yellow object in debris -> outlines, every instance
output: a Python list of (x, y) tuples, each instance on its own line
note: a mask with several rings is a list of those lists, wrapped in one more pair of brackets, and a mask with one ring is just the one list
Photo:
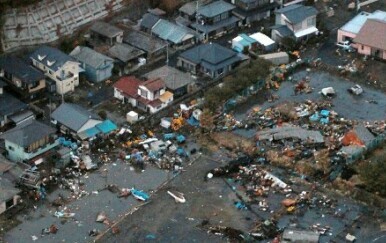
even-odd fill
[(296, 206), (291, 206), (287, 208), (287, 212), (290, 213), (294, 212), (296, 208), (294, 207)]
[(181, 116), (177, 118), (174, 118), (172, 121), (172, 122), (171, 126), (174, 131), (180, 130), (179, 129), (182, 127), (184, 120)]
[(292, 54), (293, 55), (297, 57), (298, 58), (300, 58), (300, 52), (298, 51), (293, 51)]
[(147, 132), (149, 137), (154, 137), (154, 133), (153, 132), (149, 130), (148, 132)]

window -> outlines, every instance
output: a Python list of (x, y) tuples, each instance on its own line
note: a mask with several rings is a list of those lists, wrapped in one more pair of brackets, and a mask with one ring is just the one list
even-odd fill
[(147, 98), (148, 92), (142, 89), (140, 89), (140, 95), (143, 97)]
[(219, 69), (218, 68), (218, 73), (219, 75), (223, 74), (224, 70), (223, 68)]
[(8, 149), (12, 151), (16, 150), (13, 148), (15, 147), (10, 146), (8, 146)]
[(361, 50), (364, 50), (364, 45), (361, 45)]

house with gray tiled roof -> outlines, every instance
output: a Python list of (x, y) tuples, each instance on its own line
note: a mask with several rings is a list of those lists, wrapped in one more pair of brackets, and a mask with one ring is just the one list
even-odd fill
[(235, 4), (237, 8), (232, 13), (242, 19), (242, 24), (244, 25), (248, 25), (254, 22), (264, 19), (269, 18), (274, 11), (274, 10), (278, 8), (279, 4), (276, 2), (272, 0), (235, 0), (234, 3)]
[(88, 47), (78, 46), (69, 54), (74, 58), (81, 63), (82, 70), (85, 70), (84, 74), (87, 80), (94, 83), (98, 83), (107, 79), (111, 77), (112, 73), (112, 70), (114, 66), (114, 61), (113, 59), (98, 52)]
[(199, 6), (198, 10), (196, 12), (196, 17), (190, 26), (201, 34), (203, 39), (208, 39), (215, 36), (219, 36), (232, 30), (240, 23), (240, 19), (232, 14), (232, 12), (236, 7), (229, 3), (222, 0), (219, 0), (203, 6)]
[(145, 52), (146, 52), (146, 56), (148, 59), (155, 58), (160, 56), (166, 52), (167, 42), (166, 42), (155, 37), (147, 33), (141, 31), (131, 30), (126, 33), (125, 34), (123, 38), (123, 42), (129, 45), (137, 48)]
[(117, 43), (122, 43), (123, 35), (123, 30), (115, 26), (105, 22), (101, 21), (97, 21), (91, 26), (90, 31), (90, 35), (93, 41), (100, 42), (107, 44), (111, 46)]
[(177, 47), (181, 47), (185, 48), (189, 46), (194, 44), (195, 40), (195, 35), (194, 31), (186, 27), (177, 25), (177, 24), (171, 22), (163, 19), (160, 19), (151, 29), (151, 33), (156, 36), (163, 40), (168, 42), (172, 46)]
[(151, 13), (145, 13), (140, 21), (140, 29), (145, 32), (150, 33), (152, 28), (160, 19), (160, 17)]
[(60, 131), (65, 134), (70, 134), (76, 137), (81, 132), (94, 127), (98, 124), (102, 123), (101, 118), (97, 115), (89, 111), (81, 106), (76, 104), (66, 103), (62, 103), (51, 115), (51, 123), (55, 124)]
[(44, 153), (54, 148), (59, 145), (59, 143), (55, 134), (56, 129), (35, 120), (31, 118), (31, 120), (26, 121), (11, 129), (1, 135), (0, 138), (5, 141), (5, 148), (7, 152), (7, 158), (12, 161), (17, 162), (23, 162), (30, 161)]
[(242, 54), (237, 53), (232, 50), (215, 43), (209, 43), (196, 46), (180, 54), (177, 62), (177, 66), (182, 68), (194, 74), (203, 74), (208, 76), (212, 78), (216, 78), (220, 76), (224, 75), (237, 66), (243, 59)]
[(272, 31), (271, 35), (273, 40), (280, 43), (282, 38), (288, 37), (293, 39), (297, 41), (304, 40), (318, 33), (318, 29), (316, 27), (316, 18), (318, 11), (314, 7), (310, 6), (305, 6), (297, 4), (293, 4), (275, 11), (275, 26), (271, 27)]
[(79, 73), (83, 71), (80, 66), (80, 63), (73, 58), (59, 50), (55, 48), (47, 46), (41, 46), (32, 53), (29, 57), (31, 60), (33, 65), (44, 73), (47, 78), (55, 82), (56, 88), (56, 92), (59, 94), (65, 94), (69, 92), (74, 91), (79, 84)]
[(369, 56), (373, 56), (381, 59), (386, 60), (386, 21), (382, 20), (374, 19), (367, 19), (367, 20), (356, 36), (353, 40), (356, 45), (358, 53), (364, 55)]
[(115, 66), (120, 68), (121, 73), (125, 74), (129, 73), (130, 69), (134, 69), (134, 68), (139, 66), (140, 64), (140, 60), (145, 56), (145, 52), (133, 46), (131, 46), (127, 44), (121, 43), (117, 43), (108, 50), (108, 55), (113, 58), (115, 59)]
[(27, 102), (38, 98), (42, 98), (44, 94), (46, 86), (45, 75), (40, 71), (30, 65), (25, 61), (15, 56), (2, 56), (0, 59), (0, 77), (8, 84), (8, 88), (17, 93), (20, 98), (21, 99)]
[(7, 84), (3, 81), (0, 78), (0, 128), (12, 122), (13, 120), (13, 116), (18, 114), (27, 110), (28, 106), (24, 103), (15, 97), (8, 93), (3, 90), (3, 89)]

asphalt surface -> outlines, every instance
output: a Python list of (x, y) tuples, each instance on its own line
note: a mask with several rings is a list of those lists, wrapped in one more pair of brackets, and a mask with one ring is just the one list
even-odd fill
[[(181, 174), (165, 187), (158, 191), (152, 199), (150, 203), (142, 207), (136, 212), (126, 217), (118, 226), (122, 231), (115, 235), (109, 232), (100, 239), (99, 242), (143, 242), (149, 240), (153, 240), (156, 242), (222, 242), (227, 241), (223, 237), (209, 234), (204, 230), (199, 227), (203, 220), (209, 220), (211, 225), (224, 225), (247, 231), (251, 226), (255, 216), (246, 210), (239, 211), (234, 205), (234, 202), (238, 200), (235, 194), (232, 190), (223, 180), (218, 178), (205, 182), (204, 177), (207, 171), (221, 165), (221, 163), (202, 157), (189, 166), (184, 167), (187, 171)], [(167, 194), (167, 190), (175, 190), (184, 193), (187, 202), (183, 204), (176, 203), (172, 197)]]
[[(281, 103), (290, 102), (303, 102), (307, 100), (318, 101), (327, 99), (319, 93), (323, 87), (333, 87), (336, 93), (336, 97), (332, 98), (333, 110), (339, 114), (343, 118), (356, 120), (369, 121), (382, 120), (386, 118), (386, 95), (382, 92), (373, 88), (362, 86), (364, 93), (358, 96), (351, 94), (346, 90), (356, 84), (354, 83), (342, 78), (334, 76), (324, 72), (312, 72), (301, 71), (293, 75), (294, 79), (298, 81), (307, 76), (310, 76), (310, 86), (314, 89), (312, 93), (294, 95), (294, 86), (297, 82), (283, 82), (279, 90), (270, 92), (278, 95), (280, 99), (271, 103), (267, 102), (264, 97), (258, 96), (251, 98), (245, 103), (239, 106), (235, 112), (236, 118), (243, 119), (251, 107), (255, 106), (259, 106), (263, 109), (274, 106)], [(372, 103), (369, 101), (376, 101), (377, 104)]]
[[(31, 210), (26, 214), (17, 216), (22, 223), (4, 235), (4, 241), (9, 243), (20, 242), (79, 242), (89, 242), (94, 239), (88, 235), (90, 230), (95, 229), (102, 231), (108, 227), (104, 224), (95, 222), (96, 217), (99, 212), (104, 211), (111, 222), (121, 217), (125, 213), (141, 203), (132, 197), (124, 198), (117, 198), (117, 195), (105, 189), (107, 184), (115, 184), (121, 188), (130, 188), (134, 187), (147, 192), (151, 192), (168, 179), (168, 172), (160, 170), (149, 165), (144, 172), (136, 172), (127, 164), (120, 162), (116, 162), (107, 164), (101, 167), (100, 171), (95, 171), (80, 177), (84, 184), (84, 189), (89, 195), (84, 196), (79, 199), (73, 197), (71, 202), (66, 205), (68, 211), (76, 214), (73, 219), (64, 220), (53, 216), (57, 208), (51, 206), (50, 203), (60, 194), (67, 198), (72, 198), (68, 190), (59, 189), (49, 195), (45, 201), (36, 203), (37, 209)], [(57, 233), (42, 236), (40, 231), (54, 223), (59, 229)], [(32, 236), (36, 236), (38, 239), (34, 241)], [(64, 209), (62, 207), (57, 210)]]

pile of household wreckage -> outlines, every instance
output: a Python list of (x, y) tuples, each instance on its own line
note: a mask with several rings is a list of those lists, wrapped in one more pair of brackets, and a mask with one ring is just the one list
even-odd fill
[[(193, 126), (198, 126), (198, 120), (202, 110), (189, 108), (183, 105), (181, 110), (170, 119), (171, 123), (159, 133), (158, 137), (150, 130), (142, 134), (135, 134), (129, 127), (125, 126), (110, 134), (106, 137), (83, 143), (79, 147), (76, 143), (69, 140), (62, 139), (61, 144), (71, 149), (70, 156), (71, 163), (67, 163), (63, 170), (55, 169), (53, 175), (48, 178), (43, 178), (40, 184), (45, 185), (49, 183), (57, 184), (60, 188), (70, 190), (72, 195), (68, 198), (58, 197), (52, 204), (62, 209), (69, 201), (79, 199), (92, 193), (97, 194), (98, 192), (88, 192), (83, 189), (83, 177), (87, 176), (88, 172), (99, 168), (102, 164), (109, 163), (115, 163), (120, 161), (141, 170), (145, 169), (146, 165), (152, 164), (162, 169), (171, 170), (178, 173), (183, 170), (183, 165), (193, 157), (197, 151), (195, 148), (187, 152), (184, 144), (187, 138), (178, 130), (187, 123)], [(117, 197), (125, 197), (132, 196), (141, 201), (148, 201), (150, 197), (146, 192), (133, 188), (119, 188), (115, 185), (107, 185), (107, 190), (118, 194)], [(71, 218), (76, 216), (65, 208), (55, 212), (54, 216), (61, 218)], [(185, 199), (182, 193), (170, 191), (167, 193), (177, 202), (184, 203)]]
[(244, 120), (237, 120), (230, 114), (224, 114), (217, 119), (214, 131), (229, 131), (239, 129), (245, 129), (253, 136), (253, 132), (257, 130), (254, 137), (256, 145), (254, 151), (247, 153), (257, 157), (260, 162), (268, 162), (273, 165), (291, 169), (304, 177), (320, 175), (324, 178), (329, 176), (332, 181), (341, 171), (345, 164), (351, 163), (363, 157), (366, 152), (373, 149), (386, 139), (385, 129), (386, 121), (362, 122), (345, 119), (332, 110), (332, 105), (330, 101), (315, 102), (308, 100), (303, 103), (285, 103), (263, 110), (255, 106)]
[[(239, 200), (234, 202), (235, 207), (240, 210), (250, 210), (257, 216), (256, 210), (270, 213), (269, 219), (265, 219), (259, 215), (256, 225), (253, 229), (248, 232), (244, 232), (230, 227), (209, 225), (209, 221), (204, 221), (201, 226), (210, 233), (218, 235), (222, 235), (231, 239), (240, 241), (261, 240), (275, 238), (276, 242), (280, 242), (278, 236), (284, 231), (277, 226), (278, 219), (285, 214), (304, 214), (307, 210), (312, 209), (319, 210), (324, 213), (329, 213), (337, 217), (340, 211), (336, 206), (336, 200), (329, 198), (314, 190), (308, 191), (301, 190), (299, 192), (257, 163), (250, 156), (242, 156), (231, 161), (225, 166), (216, 168), (207, 172), (206, 177), (206, 181), (216, 177), (222, 177), (230, 187), (236, 194)], [(318, 236), (329, 234), (331, 229), (329, 225), (315, 224), (309, 227), (308, 231)], [(270, 200), (272, 195), (275, 195), (275, 200)]]

